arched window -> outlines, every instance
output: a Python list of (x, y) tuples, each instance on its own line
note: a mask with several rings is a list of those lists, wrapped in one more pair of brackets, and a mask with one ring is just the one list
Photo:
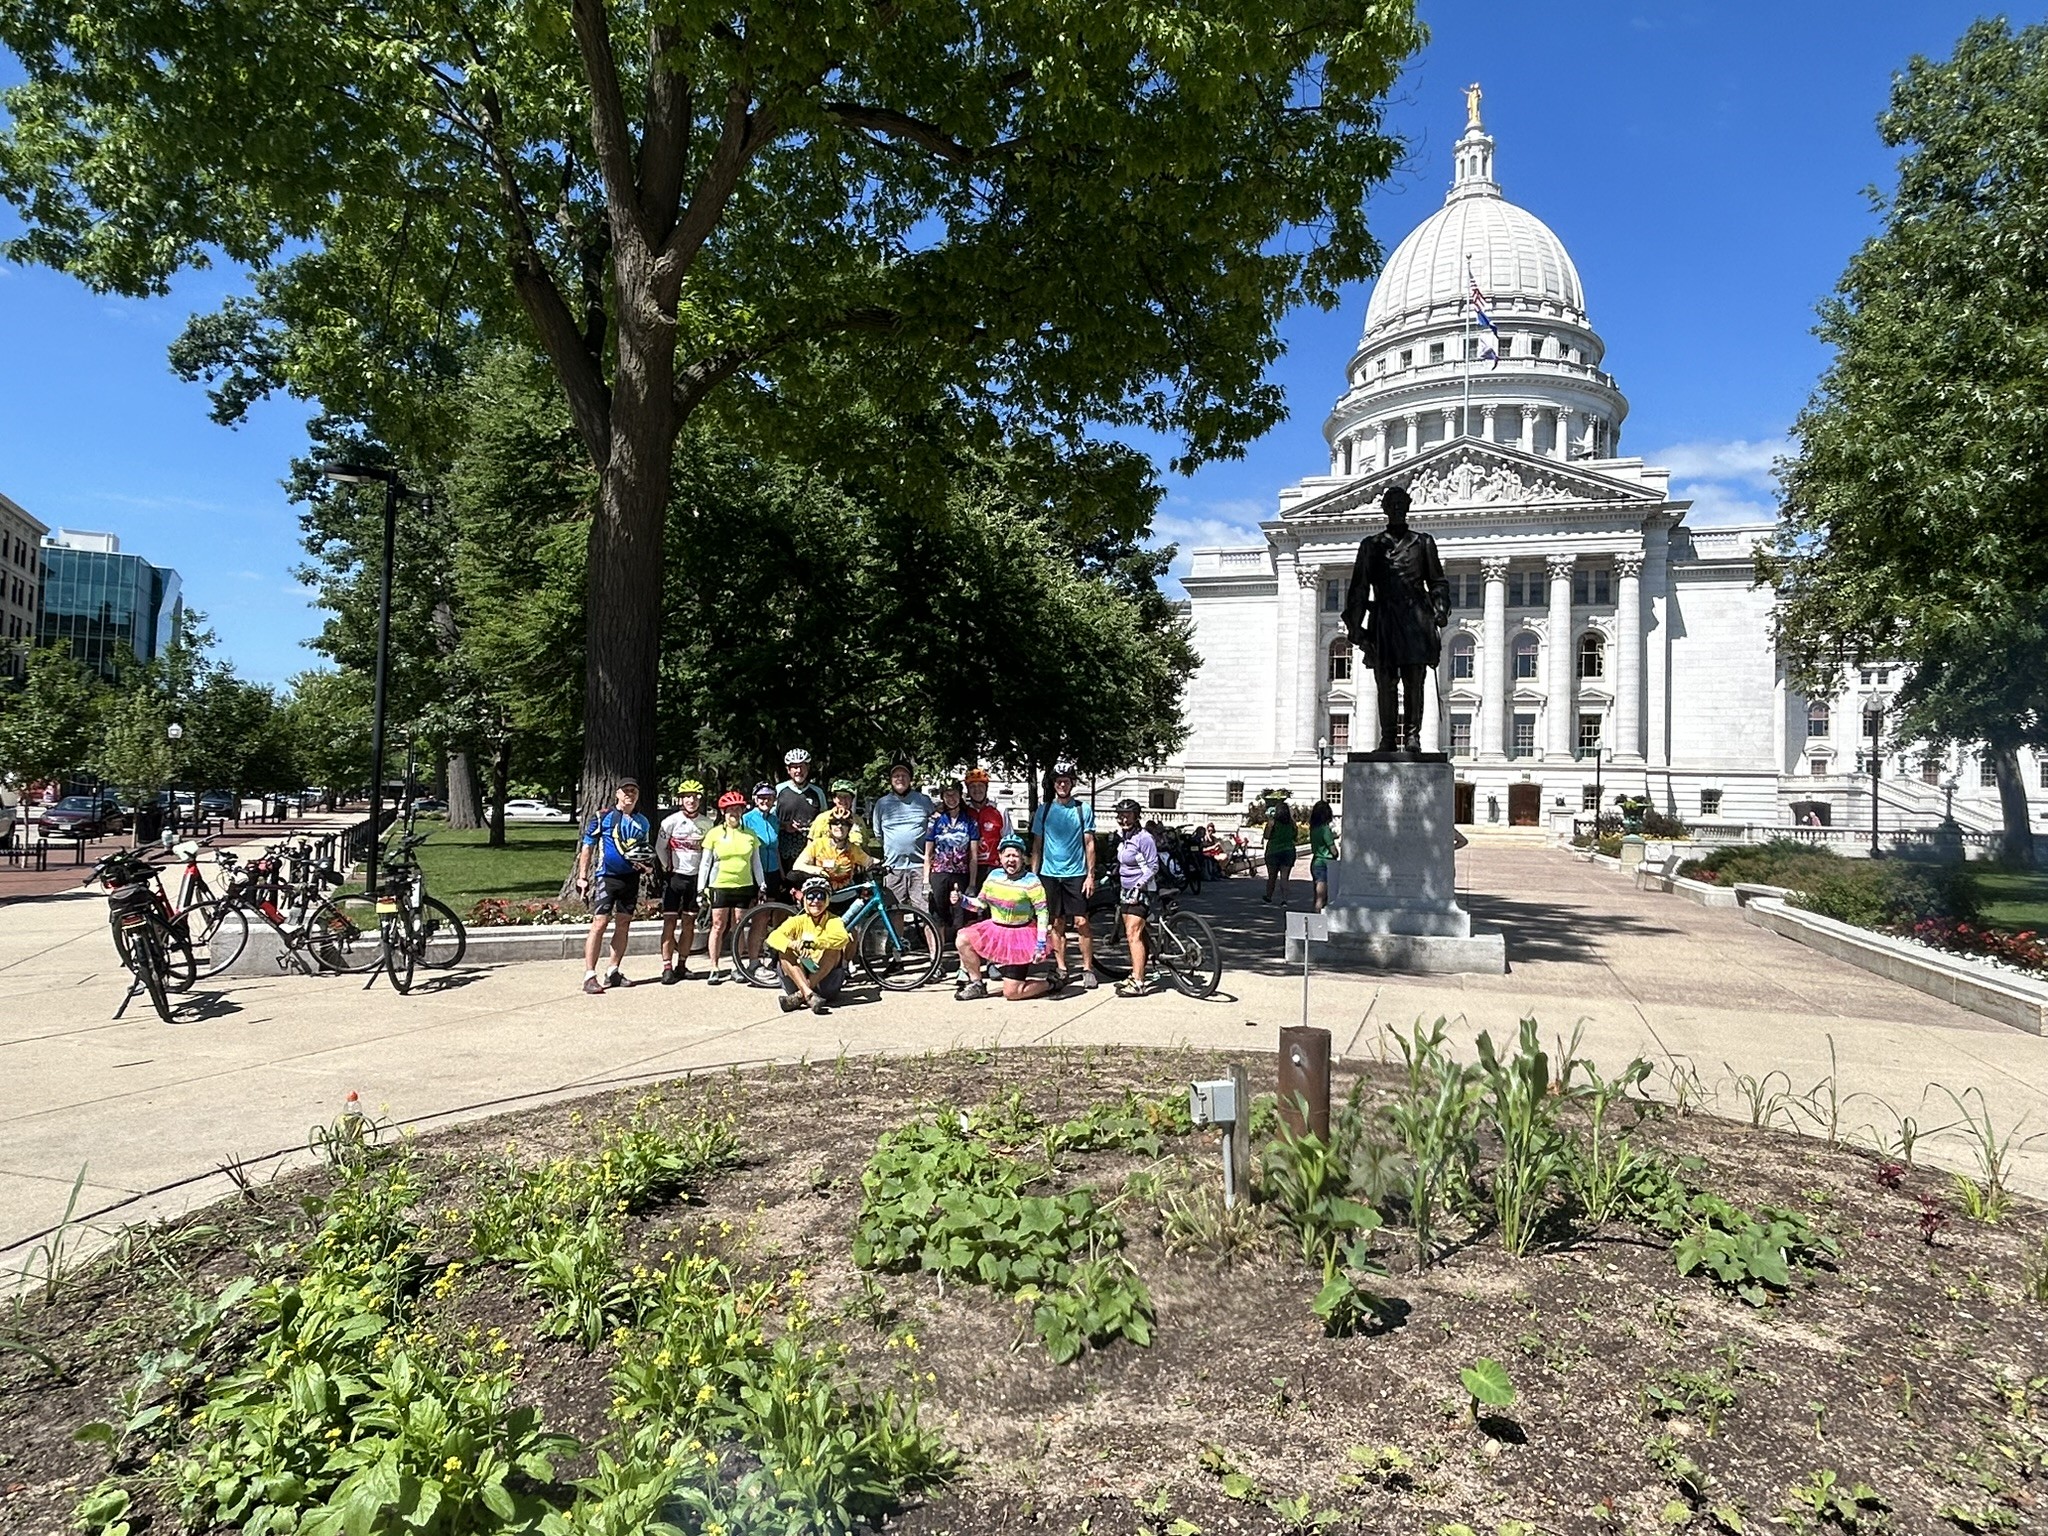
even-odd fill
[(1806, 736), (1810, 739), (1827, 737), (1830, 733), (1831, 720), (1829, 703), (1825, 700), (1813, 700), (1808, 707)]
[(1581, 636), (1578, 647), (1577, 675), (1581, 680), (1604, 678), (1604, 638), (1598, 631), (1589, 631)]
[(1451, 648), (1451, 676), (1454, 681), (1473, 679), (1475, 672), (1476, 643), (1473, 636), (1467, 632), (1454, 637)]
[(1328, 679), (1333, 682), (1348, 680), (1351, 676), (1351, 641), (1346, 637), (1340, 636), (1331, 642), (1328, 652)]
[(1516, 680), (1535, 680), (1539, 677), (1538, 667), (1540, 643), (1534, 634), (1525, 632), (1517, 636), (1514, 646), (1514, 676)]

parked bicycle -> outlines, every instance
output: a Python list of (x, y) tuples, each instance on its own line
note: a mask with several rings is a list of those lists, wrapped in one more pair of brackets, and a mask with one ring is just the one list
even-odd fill
[(188, 940), (175, 931), (156, 874), (156, 867), (131, 850), (120, 850), (101, 859), (94, 866), (88, 880), (102, 884), (107, 890), (110, 926), (118, 954), (163, 1022), (174, 1020), (169, 993), (189, 989), (196, 976), (196, 966)]
[[(1146, 944), (1149, 967), (1185, 995), (1202, 999), (1213, 995), (1221, 984), (1221, 957), (1214, 931), (1204, 915), (1182, 907), (1175, 891), (1149, 892), (1146, 902)], [(1090, 905), (1090, 922), (1095, 935), (1094, 954), (1096, 971), (1117, 982), (1130, 975), (1129, 951), (1124, 941), (1118, 890), (1113, 882), (1099, 885)]]
[(386, 857), (376, 903), (383, 967), (394, 988), (402, 994), (410, 992), (418, 966), (446, 970), (459, 963), (466, 951), (466, 929), (450, 907), (426, 893), (425, 878), (415, 852), (431, 834), (403, 834)]
[[(873, 872), (834, 895), (835, 908), (852, 892), (855, 898), (838, 913), (852, 940), (851, 964), (857, 964), (868, 980), (888, 991), (911, 991), (928, 983), (938, 974), (943, 948), (941, 936), (927, 915), (906, 906), (889, 896)], [(741, 970), (751, 983), (768, 988), (779, 986), (778, 958), (767, 947), (766, 938), (799, 909), (786, 903), (764, 903), (745, 914), (736, 958)]]
[(310, 845), (283, 846), (246, 863), (225, 850), (215, 852), (226, 879), (209, 954), (218, 970), (233, 962), (246, 942), (252, 918), (267, 925), (279, 939), (278, 966), (312, 976), (324, 972), (361, 973), (376, 967), (382, 956), (372, 909), (365, 897), (328, 893), (344, 883), (339, 871), (312, 858)]

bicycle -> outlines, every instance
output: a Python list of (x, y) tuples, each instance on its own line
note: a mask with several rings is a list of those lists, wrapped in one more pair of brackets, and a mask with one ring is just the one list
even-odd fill
[(466, 929), (449, 906), (426, 894), (424, 876), (415, 852), (432, 834), (407, 834), (401, 836), (387, 863), (376, 901), (383, 967), (396, 991), (409, 994), (418, 965), (445, 970), (458, 964), (466, 951)]
[(189, 989), (197, 973), (189, 943), (175, 932), (166, 916), (167, 906), (156, 880), (156, 867), (132, 851), (122, 850), (97, 861), (88, 880), (100, 882), (108, 891), (109, 920), (118, 953), (164, 1023), (174, 1022), (169, 992)]
[[(324, 971), (355, 975), (376, 968), (381, 958), (380, 946), (370, 939), (377, 927), (366, 900), (358, 896), (326, 896), (324, 890), (342, 884), (342, 876), (330, 866), (311, 865), (305, 845), (293, 849), (287, 846), (244, 865), (232, 852), (216, 851), (216, 856), (229, 881), (219, 903), (225, 925), (239, 918), (245, 939), (250, 915), (267, 924), (281, 941), (278, 966), (314, 976)], [(294, 876), (286, 865), (304, 866), (305, 874)]]
[[(1147, 892), (1145, 913), (1148, 968), (1163, 973), (1173, 988), (1193, 998), (1206, 998), (1217, 992), (1221, 977), (1221, 957), (1214, 930), (1203, 914), (1182, 908), (1174, 891)], [(1113, 885), (1100, 887), (1090, 905), (1090, 920), (1096, 936), (1094, 946), (1095, 970), (1117, 982), (1130, 976), (1129, 950), (1124, 940), (1119, 890)]]
[[(889, 991), (911, 991), (930, 982), (939, 972), (942, 950), (940, 935), (928, 916), (898, 902), (888, 895), (875, 872), (834, 893), (835, 905), (853, 891), (860, 894), (839, 916), (852, 938), (852, 959), (872, 983)], [(799, 912), (787, 903), (763, 903), (746, 913), (745, 939), (736, 950), (736, 962), (750, 983), (764, 987), (779, 987), (779, 960), (765, 941), (782, 923)]]

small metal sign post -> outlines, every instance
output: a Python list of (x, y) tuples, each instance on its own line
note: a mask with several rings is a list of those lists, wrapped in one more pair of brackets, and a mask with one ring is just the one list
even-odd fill
[(1304, 975), (1302, 1022), (1304, 1029), (1309, 1023), (1309, 943), (1328, 941), (1328, 917), (1321, 913), (1302, 911), (1289, 911), (1286, 915), (1287, 927), (1286, 936), (1289, 941), (1300, 940)]

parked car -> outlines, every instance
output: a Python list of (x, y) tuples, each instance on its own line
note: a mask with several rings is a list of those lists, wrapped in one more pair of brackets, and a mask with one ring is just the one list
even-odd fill
[(72, 795), (43, 811), (41, 819), (44, 836), (97, 837), (123, 831), (128, 824), (128, 816), (111, 795)]
[(414, 815), (446, 812), (447, 808), (446, 802), (432, 796), (421, 796), (414, 799), (411, 804), (411, 809)]
[(223, 789), (203, 792), (198, 799), (199, 814), (206, 816), (233, 819), (239, 814), (240, 804), (239, 797)]
[(18, 807), (18, 798), (10, 791), (0, 791), (0, 848), (11, 848), (21, 819)]
[(541, 800), (528, 798), (507, 799), (505, 806), (506, 820), (553, 822), (567, 822), (573, 820), (571, 814)]

